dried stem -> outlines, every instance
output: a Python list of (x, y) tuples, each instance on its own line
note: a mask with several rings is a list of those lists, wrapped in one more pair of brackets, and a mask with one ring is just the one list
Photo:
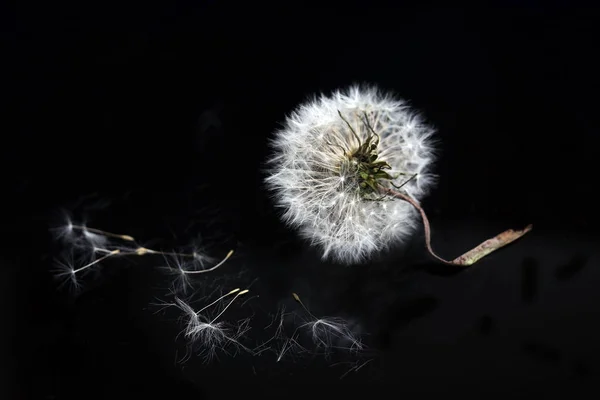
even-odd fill
[(433, 250), (431, 244), (431, 231), (429, 221), (423, 209), (414, 199), (409, 196), (391, 189), (379, 187), (379, 191), (383, 194), (403, 200), (409, 203), (420, 212), (423, 222), (425, 234), (426, 246), (429, 252), (433, 257), (442, 262), (449, 265), (462, 266), (469, 266), (498, 249), (507, 245), (523, 236), (533, 228), (531, 224), (521, 230), (517, 230), (509, 229), (483, 242), (477, 246), (451, 261), (446, 260), (437, 255)]

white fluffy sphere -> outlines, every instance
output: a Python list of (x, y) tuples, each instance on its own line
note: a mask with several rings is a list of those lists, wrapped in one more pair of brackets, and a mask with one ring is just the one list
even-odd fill
[[(432, 175), (427, 171), (433, 160), (432, 128), (424, 124), (416, 113), (412, 112), (404, 101), (382, 93), (374, 87), (353, 86), (345, 90), (336, 91), (329, 96), (323, 95), (298, 107), (287, 119), (272, 141), (273, 155), (269, 160), (270, 170), (266, 182), (274, 197), (276, 205), (283, 209), (282, 218), (289, 225), (298, 229), (302, 236), (322, 249), (324, 259), (333, 259), (346, 264), (358, 263), (408, 236), (416, 225), (418, 214), (411, 204), (404, 201), (365, 191), (365, 183), (356, 167), (357, 161), (354, 156), (361, 145), (376, 137), (376, 160), (387, 163), (387, 172), (395, 179), (376, 179), (377, 186), (387, 188), (402, 187), (398, 191), (408, 195), (418, 202), (432, 183)], [(402, 186), (413, 175), (417, 176)]]

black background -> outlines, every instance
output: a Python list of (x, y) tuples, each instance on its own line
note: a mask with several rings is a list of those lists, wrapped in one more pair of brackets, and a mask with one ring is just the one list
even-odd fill
[[(18, 340), (7, 348), (16, 359), (16, 389), (27, 398), (217, 397), (258, 382), (285, 396), (274, 384), (346, 388), (358, 383), (383, 388), (394, 384), (394, 393), (487, 393), (566, 395), (590, 390), (598, 376), (598, 275), (595, 159), (596, 155), (598, 78), (596, 9), (562, 5), (489, 8), (380, 7), (357, 4), (324, 8), (238, 8), (211, 2), (192, 7), (184, 2), (163, 7), (26, 6), (18, 10), (15, 29), (6, 33), (16, 52), (16, 68), (8, 86), (13, 96), (6, 109), (16, 122), (3, 136), (4, 225), (2, 262), (6, 272), (7, 320), (16, 322), (6, 335)], [(424, 252), (421, 237), (365, 266), (345, 267), (325, 262), (280, 222), (262, 185), (268, 139), (290, 110), (313, 94), (347, 86), (353, 83), (372, 83), (410, 101), (438, 131), (441, 153), (435, 167), (440, 182), (423, 204), (431, 219), (436, 250), (450, 258), (504, 229), (534, 224), (534, 231), (517, 243), (464, 272), (437, 267)], [(340, 378), (349, 368), (318, 357), (275, 364), (274, 358), (229, 357), (207, 366), (194, 358), (183, 366), (175, 363), (177, 315), (156, 314), (149, 304), (162, 295), (166, 278), (156, 271), (160, 258), (112, 264), (78, 298), (58, 290), (49, 270), (59, 249), (47, 230), (59, 223), (62, 208), (97, 228), (131, 234), (163, 249), (189, 243), (200, 233), (214, 255), (235, 247), (237, 255), (213, 277), (229, 287), (253, 281), (256, 337), (280, 304), (289, 304), (291, 291), (297, 291), (316, 315), (344, 315), (358, 321), (369, 347), (369, 366)]]

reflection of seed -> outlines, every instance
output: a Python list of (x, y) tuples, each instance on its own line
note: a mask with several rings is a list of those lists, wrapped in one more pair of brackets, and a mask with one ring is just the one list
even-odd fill
[(554, 363), (560, 361), (562, 357), (558, 350), (548, 346), (538, 343), (528, 342), (522, 344), (521, 349), (524, 353), (540, 361), (546, 362), (550, 362)]
[(481, 319), (479, 324), (480, 332), (484, 335), (489, 335), (491, 332), (493, 328), (493, 322), (492, 318), (488, 315), (484, 315)]
[(587, 257), (577, 255), (566, 264), (560, 266), (556, 268), (555, 273), (555, 278), (560, 281), (567, 281), (571, 279), (583, 270), (587, 262)]
[(528, 303), (533, 301), (537, 293), (538, 277), (538, 272), (539, 266), (538, 262), (534, 259), (530, 257), (526, 257), (523, 261), (522, 266), (522, 300)]

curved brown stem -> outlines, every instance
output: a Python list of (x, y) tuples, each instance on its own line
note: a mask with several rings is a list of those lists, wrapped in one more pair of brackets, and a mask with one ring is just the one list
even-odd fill
[(446, 260), (437, 255), (433, 250), (431, 244), (431, 231), (429, 221), (424, 210), (414, 199), (409, 196), (391, 189), (385, 188), (380, 188), (380, 193), (403, 200), (409, 203), (420, 212), (423, 222), (425, 234), (426, 248), (433, 257), (442, 262), (449, 265), (462, 266), (468, 266), (473, 264), (498, 249), (516, 240), (524, 235), (532, 229), (532, 225), (530, 224), (522, 230), (517, 230), (509, 229), (483, 242), (477, 246), (451, 261)]

